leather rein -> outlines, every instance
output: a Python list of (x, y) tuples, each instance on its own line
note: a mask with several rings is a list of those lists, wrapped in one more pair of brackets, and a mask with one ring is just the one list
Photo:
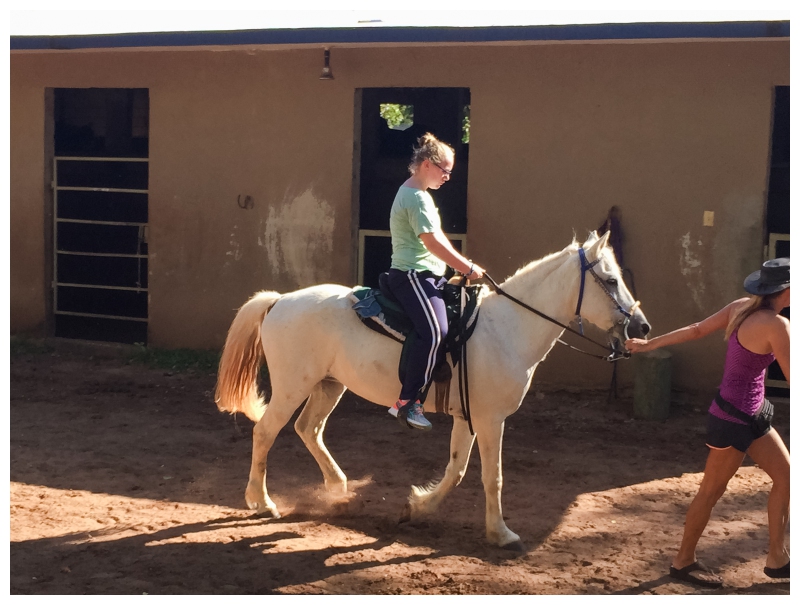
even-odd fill
[(629, 337), (627, 331), (633, 314), (640, 303), (636, 301), (629, 310), (625, 310), (606, 286), (602, 279), (595, 273), (594, 266), (599, 263), (599, 259), (589, 263), (582, 247), (578, 249), (581, 266), (581, 277), (579, 295), (575, 314), (579, 330), (575, 330), (553, 318), (537, 310), (504, 291), (494, 279), (486, 273), (484, 275), (492, 285), (497, 293), (508, 298), (520, 306), (550, 322), (610, 352), (607, 356), (592, 354), (570, 345), (559, 338), (558, 342), (586, 355), (611, 362), (629, 358), (631, 354), (627, 351), (622, 353), (611, 347), (600, 343), (583, 334), (582, 318), (580, 313), (584, 296), (586, 272), (590, 273), (606, 296), (612, 301), (616, 308), (625, 318), (619, 322), (623, 327), (623, 333), (626, 341)]

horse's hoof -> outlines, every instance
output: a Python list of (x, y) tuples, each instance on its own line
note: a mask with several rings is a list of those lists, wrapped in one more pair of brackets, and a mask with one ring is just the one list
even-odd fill
[(260, 508), (253, 506), (249, 507), (253, 512), (253, 517), (260, 519), (280, 519), (281, 515), (276, 509), (266, 508)]
[(526, 548), (521, 540), (517, 540), (504, 545), (502, 548), (509, 551), (522, 554), (527, 552)]
[(400, 524), (405, 523), (411, 521), (411, 507), (409, 503), (406, 503), (403, 510), (398, 522)]
[(281, 517), (280, 513), (278, 512), (276, 508), (272, 508), (254, 503), (246, 501), (247, 508), (255, 512), (254, 513), (253, 516), (257, 518), (267, 518), (280, 519)]
[(256, 510), (252, 516), (255, 518), (276, 519), (282, 518), (279, 512), (268, 509), (264, 509), (262, 510)]

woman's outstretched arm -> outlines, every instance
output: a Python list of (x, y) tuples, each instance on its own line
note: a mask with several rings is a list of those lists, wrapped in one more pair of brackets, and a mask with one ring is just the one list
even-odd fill
[(729, 322), (733, 311), (750, 299), (742, 298), (734, 301), (707, 318), (699, 322), (685, 326), (649, 340), (633, 338), (626, 341), (625, 346), (631, 353), (637, 353), (651, 351), (663, 347), (682, 343), (702, 338), (716, 331), (725, 329)]

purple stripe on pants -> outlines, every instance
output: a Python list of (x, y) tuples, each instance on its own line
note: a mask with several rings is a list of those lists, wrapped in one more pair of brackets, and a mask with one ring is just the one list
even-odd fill
[(442, 356), (444, 350), (442, 345), (447, 334), (447, 324), (446, 309), (441, 289), (446, 280), (429, 272), (405, 271), (390, 269), (388, 273), (388, 285), (413, 323), (418, 338), (408, 351), (408, 361), (405, 378), (399, 398), (403, 400), (416, 398), (423, 387), (430, 381), (433, 368)]

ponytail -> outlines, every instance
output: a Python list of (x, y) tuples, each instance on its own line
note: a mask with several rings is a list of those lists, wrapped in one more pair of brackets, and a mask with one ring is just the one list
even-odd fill
[(738, 329), (745, 320), (754, 313), (759, 310), (771, 307), (772, 300), (782, 293), (782, 290), (771, 294), (763, 296), (754, 295), (750, 297), (750, 300), (737, 311), (730, 320), (726, 329), (724, 340), (728, 340), (731, 334)]
[(447, 144), (439, 140), (428, 131), (417, 140), (418, 146), (414, 148), (411, 162), (408, 167), (410, 173), (414, 175), (423, 161), (428, 160), (435, 164), (439, 164), (443, 162), (446, 157), (454, 158), (454, 149)]

